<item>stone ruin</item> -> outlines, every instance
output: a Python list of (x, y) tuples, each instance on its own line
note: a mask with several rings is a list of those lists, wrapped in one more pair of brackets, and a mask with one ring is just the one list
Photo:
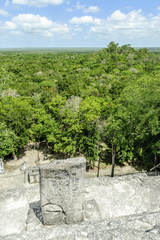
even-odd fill
[(146, 174), (135, 174), (111, 178), (106, 176), (97, 178), (85, 179), (85, 158), (72, 158), (74, 159), (56, 160), (49, 164), (40, 166), (40, 184), (27, 185), (22, 188), (4, 190), (0, 192), (0, 217), (1, 221), (0, 228), (0, 240), (79, 240), (109, 240), (107, 239), (120, 240), (160, 240), (160, 176), (149, 176)]
[(0, 174), (3, 173), (4, 173), (4, 166), (2, 158), (0, 158)]
[(26, 171), (27, 179), (30, 184), (35, 183), (39, 183), (40, 181), (40, 179), (39, 166), (31, 166), (33, 167), (29, 167)]
[(78, 222), (82, 221), (84, 217), (83, 215), (84, 193), (85, 175), (86, 163), (85, 159), (81, 157), (81, 158), (74, 159), (76, 158), (64, 160), (56, 160), (51, 163), (40, 168), (40, 178), (41, 176), (40, 185), (41, 207), (42, 211), (43, 221), (44, 225), (50, 225), (65, 224), (65, 223), (69, 224)]

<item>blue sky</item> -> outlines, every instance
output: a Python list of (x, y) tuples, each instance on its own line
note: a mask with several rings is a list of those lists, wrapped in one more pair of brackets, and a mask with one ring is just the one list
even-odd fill
[(77, 1), (69, 0), (0, 0), (0, 48), (12, 48), (35, 47), (106, 47), (111, 40), (121, 45), (126, 44), (130, 44), (134, 47), (160, 47), (160, 0), (154, 0), (150, 1), (142, 0), (82, 0)]

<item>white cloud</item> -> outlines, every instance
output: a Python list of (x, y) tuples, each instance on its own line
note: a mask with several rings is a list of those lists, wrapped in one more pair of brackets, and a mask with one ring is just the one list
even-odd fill
[(11, 35), (20, 36), (22, 35), (22, 32), (18, 31), (17, 31), (13, 30), (15, 31), (10, 31)]
[(96, 6), (91, 6), (87, 8), (84, 8), (83, 12), (84, 11), (86, 13), (92, 12), (93, 13), (99, 12), (101, 10)]
[(159, 7), (158, 5), (157, 10), (160, 11), (160, 6)]
[(122, 14), (120, 10), (116, 10), (116, 11), (112, 13), (112, 14), (109, 18), (110, 20), (114, 20), (118, 21), (121, 20), (125, 20), (127, 17), (128, 16), (123, 13)]
[[(146, 32), (151, 26), (148, 19), (142, 15), (140, 10), (136, 11), (132, 11), (127, 14), (122, 13), (120, 10), (118, 10), (114, 12), (105, 20), (101, 21), (101, 25), (92, 27), (91, 30), (92, 32), (103, 34), (104, 36), (113, 33), (116, 35), (117, 33), (117, 36), (121, 34), (126, 36), (126, 35), (131, 37), (136, 36), (133, 34), (137, 33), (142, 35), (142, 31), (144, 35)], [(152, 22), (152, 19), (149, 20)]]
[(85, 13), (95, 13), (101, 10), (99, 8), (98, 6), (89, 6), (87, 9), (85, 5), (80, 4), (80, 2), (77, 2), (76, 4), (76, 8), (77, 10), (81, 10)]
[(91, 16), (83, 16), (81, 17), (73, 17), (69, 22), (72, 24), (100, 24), (101, 20), (98, 18), (94, 18)]
[(19, 32), (46, 37), (52, 37), (56, 34), (64, 34), (69, 32), (69, 28), (68, 28), (67, 24), (60, 24), (47, 19), (46, 17), (41, 17), (40, 15), (26, 14), (20, 14), (12, 18), (12, 21), (9, 21), (5, 23), (5, 28), (9, 30), (15, 30), (15, 32)]
[(7, 21), (4, 26), (4, 28), (8, 30), (12, 30), (16, 29), (17, 26), (16, 23), (8, 21)]
[(3, 17), (9, 16), (9, 13), (6, 11), (2, 9), (0, 9), (0, 15), (5, 16)]
[(63, 0), (12, 0), (13, 5), (14, 4), (25, 5), (30, 5), (39, 7), (43, 7), (49, 5), (49, 4), (54, 5), (58, 5), (63, 3), (65, 1)]
[[(29, 0), (12, 0), (12, 4), (18, 4), (25, 5), (29, 4)], [(32, 2), (31, 0), (30, 2)]]
[[(0, 22), (0, 27), (1, 43), (3, 38), (5, 43), (5, 38), (11, 39), (10, 42), (12, 46), (13, 39), (17, 39), (16, 41), (22, 42), (26, 40), (26, 44), (32, 43), (34, 38), (35, 44), (39, 42), (43, 42), (47, 45), (50, 40), (51, 44), (53, 41), (60, 45), (61, 40), (65, 45), (70, 40), (69, 44), (78, 45), (85, 45), (94, 44), (95, 46), (99, 44), (103, 45), (107, 42), (112, 41), (118, 42), (121, 44), (131, 43), (134, 46), (157, 46), (160, 41), (160, 14), (154, 15), (153, 14), (145, 15), (141, 10), (133, 11), (129, 11), (125, 13), (119, 10), (116, 10), (109, 16), (105, 18), (98, 18), (94, 17), (89, 14), (80, 17), (76, 17), (71, 18), (68, 24), (63, 23), (55, 22), (45, 17), (39, 15), (29, 14), (20, 14), (16, 16), (5, 22)], [(85, 37), (89, 37), (90, 41), (85, 41)], [(28, 2), (28, 0), (21, 0), (21, 2)], [(14, 33), (14, 37), (9, 36)], [(20, 36), (19, 38), (15, 36), (17, 35)], [(82, 11), (85, 9), (83, 7)], [(45, 39), (46, 36), (47, 42)], [(13, 0), (18, 1), (20, 0)]]

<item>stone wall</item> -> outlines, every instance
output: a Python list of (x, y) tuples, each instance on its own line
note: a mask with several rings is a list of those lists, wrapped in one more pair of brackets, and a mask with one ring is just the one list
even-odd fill
[(45, 240), (103, 240), (160, 240), (160, 211), (155, 213), (149, 213), (131, 216), (128, 216), (124, 218), (120, 218), (116, 219), (93, 222), (86, 222), (82, 224), (77, 224), (65, 226), (50, 228), (44, 228), (40, 230), (33, 230), (29, 232), (25, 232), (21, 234), (15, 234), (8, 236), (0, 237), (0, 240)]
[[(26, 227), (26, 223), (28, 212), (29, 211), (31, 202), (34, 202), (39, 200), (39, 190), (38, 186), (31, 186), (33, 187), (17, 188), (16, 188), (5, 190), (0, 191), (0, 236), (3, 236), (8, 234), (19, 233), (25, 231)], [(24, 184), (22, 181), (22, 185)]]
[(9, 240), (21, 239), (28, 240), (56, 239), (61, 240), (71, 239), (84, 240), (88, 239), (97, 240), (116, 239), (131, 239), (137, 240), (142, 239), (151, 239), (160, 240), (160, 176), (147, 176), (147, 174), (135, 174), (131, 175), (111, 178), (109, 177), (104, 177), (88, 179), (85, 179), (84, 220), (81, 224), (60, 226), (58, 227), (46, 227), (40, 224), (39, 217), (41, 221), (40, 204), (38, 201), (40, 200), (39, 186), (27, 185), (21, 189), (13, 189), (0, 192), (0, 217), (1, 221), (0, 228), (0, 239)]
[[(94, 215), (97, 211), (99, 215), (95, 218), (105, 219), (118, 217), (123, 216), (148, 212), (160, 211), (160, 176), (149, 176), (145, 174), (138, 174), (128, 175), (117, 177), (119, 176), (113, 178), (109, 177), (94, 178), (86, 180), (85, 197), (85, 220), (92, 220)], [(93, 209), (90, 213), (89, 209)]]

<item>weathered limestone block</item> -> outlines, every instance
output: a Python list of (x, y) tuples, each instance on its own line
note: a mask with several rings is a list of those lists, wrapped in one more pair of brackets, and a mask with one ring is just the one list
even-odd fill
[(39, 183), (40, 178), (39, 171), (39, 167), (37, 166), (32, 167), (28, 168), (28, 179), (29, 183)]
[(74, 223), (82, 221), (84, 217), (83, 211), (85, 180), (86, 159), (82, 157), (78, 158), (74, 158), (63, 160), (56, 160), (49, 164), (42, 166), (40, 170), (40, 189), (41, 205), (43, 220), (44, 225), (54, 225), (68, 223), (66, 224)]
[(4, 173), (4, 167), (2, 158), (0, 158), (0, 174), (3, 173)]
[[(113, 178), (109, 177), (91, 178), (86, 180), (85, 199), (86, 203), (92, 199), (97, 203), (101, 217), (102, 219), (114, 218), (129, 215), (138, 214), (146, 212), (151, 212), (160, 211), (160, 176), (152, 176), (148, 177), (144, 172), (139, 174), (135, 174), (122, 176), (118, 176)], [(84, 208), (88, 211), (85, 211), (85, 219), (89, 220), (88, 207)], [(92, 218), (89, 219), (92, 220)]]

